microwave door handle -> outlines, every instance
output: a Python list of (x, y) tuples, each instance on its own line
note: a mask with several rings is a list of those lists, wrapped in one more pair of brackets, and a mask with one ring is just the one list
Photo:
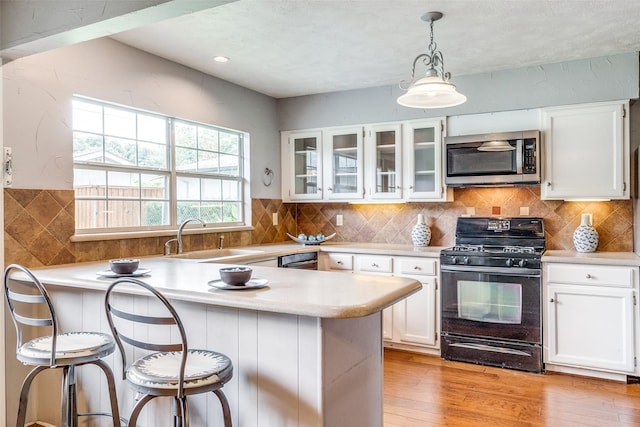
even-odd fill
[(523, 159), (524, 155), (523, 144), (524, 146), (523, 141), (522, 139), (518, 139), (517, 141), (516, 139), (516, 162), (517, 174), (522, 174), (523, 172)]

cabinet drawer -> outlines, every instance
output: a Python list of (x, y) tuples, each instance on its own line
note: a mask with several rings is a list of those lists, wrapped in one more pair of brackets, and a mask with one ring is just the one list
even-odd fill
[(580, 264), (548, 264), (546, 267), (546, 281), (549, 283), (557, 283), (604, 286), (619, 287), (633, 287), (636, 268), (623, 266), (607, 266)]
[(392, 261), (392, 257), (382, 256), (376, 256), (374, 255), (370, 256), (358, 256), (357, 260), (358, 270), (360, 272), (392, 273)]
[(437, 265), (438, 261), (435, 259), (427, 259), (415, 257), (410, 257), (408, 258), (397, 258), (396, 274), (425, 275), (437, 275)]
[(346, 270), (350, 271), (353, 270), (353, 255), (349, 254), (335, 253), (327, 253), (328, 265), (329, 270)]

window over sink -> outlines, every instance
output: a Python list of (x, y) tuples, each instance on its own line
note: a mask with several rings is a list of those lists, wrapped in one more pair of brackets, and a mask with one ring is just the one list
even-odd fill
[(76, 234), (84, 234), (166, 230), (174, 229), (187, 218), (198, 217), (214, 228), (250, 225), (250, 215), (246, 208), (249, 191), (248, 143), (249, 135), (243, 132), (81, 97), (73, 97), (73, 148)]

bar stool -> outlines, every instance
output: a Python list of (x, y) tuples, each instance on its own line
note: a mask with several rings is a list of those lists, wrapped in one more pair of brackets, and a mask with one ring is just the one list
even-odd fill
[[(135, 426), (139, 415), (145, 404), (157, 397), (173, 397), (174, 426), (189, 427), (187, 396), (212, 391), (221, 403), (225, 427), (232, 427), (231, 416), (227, 400), (221, 389), (232, 378), (233, 368), (231, 361), (226, 355), (213, 351), (188, 348), (186, 334), (182, 322), (174, 308), (164, 295), (148, 284), (134, 278), (122, 278), (112, 283), (105, 293), (105, 307), (108, 322), (122, 357), (122, 377), (137, 393), (139, 397), (133, 408), (127, 426)], [(131, 290), (132, 285), (137, 290), (136, 295), (142, 293), (159, 301), (159, 308), (156, 315), (134, 313), (117, 303), (117, 298), (112, 298), (112, 293), (118, 288), (127, 288)], [(128, 365), (123, 342), (137, 348), (146, 350), (151, 352)], [(128, 336), (126, 332), (143, 331), (152, 326), (154, 333), (139, 333), (140, 337)], [(168, 344), (170, 336), (179, 337)], [(147, 327), (143, 329), (135, 323), (143, 324)]]
[[(25, 378), (21, 387), (18, 412), (16, 422), (16, 427), (24, 427), (31, 384), (38, 374), (48, 369), (62, 369), (63, 380), (61, 426), (70, 427), (78, 427), (78, 416), (112, 416), (114, 427), (121, 427), (114, 379), (111, 369), (101, 358), (113, 353), (115, 349), (114, 339), (109, 335), (97, 332), (74, 332), (60, 333), (58, 326), (58, 321), (50, 297), (41, 283), (29, 269), (16, 263), (5, 268), (4, 287), (6, 299), (12, 319), (16, 329), (16, 358), (25, 365), (35, 366)], [(77, 405), (76, 368), (87, 364), (97, 365), (103, 372), (107, 381), (111, 407), (111, 413), (92, 412), (78, 414)], [(28, 327), (49, 327), (51, 334), (46, 336), (42, 336), (23, 342), (23, 334), (29, 333)], [(10, 279), (10, 275), (13, 270), (20, 270), (27, 278), (21, 277)]]

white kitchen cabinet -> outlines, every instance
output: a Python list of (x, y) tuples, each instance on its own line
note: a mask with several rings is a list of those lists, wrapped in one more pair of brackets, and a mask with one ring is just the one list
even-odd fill
[(443, 153), (442, 146), (445, 120), (435, 119), (344, 127), (282, 132), (282, 197), (285, 202), (301, 201), (306, 202), (334, 201), (338, 202), (361, 201), (383, 202), (406, 201), (452, 201), (453, 191), (445, 188), (443, 176)]
[(401, 200), (403, 195), (402, 188), (402, 160), (401, 156), (402, 138), (400, 124), (390, 124), (369, 126), (365, 128), (365, 157), (366, 161), (365, 172), (365, 198), (371, 200)]
[(545, 166), (541, 192), (541, 199), (569, 200), (574, 199), (630, 199), (629, 184), (630, 180), (628, 103), (620, 101), (561, 107), (543, 108), (542, 115)]
[(282, 196), (284, 201), (309, 201), (322, 200), (323, 195), (322, 188), (322, 133), (318, 131), (305, 131), (301, 132), (283, 132), (281, 139), (282, 177)]
[(397, 257), (394, 264), (395, 268), (394, 275), (409, 277), (420, 281), (423, 287), (420, 291), (393, 305), (393, 332), (391, 340), (391, 347), (395, 344), (428, 347), (439, 349), (439, 314), (437, 300), (437, 268), (438, 260), (413, 257)]
[[(369, 274), (392, 275), (393, 273), (393, 257), (380, 255), (355, 255), (356, 265), (355, 273)], [(383, 340), (391, 340), (393, 336), (393, 306), (383, 309)]]
[(328, 271), (349, 273), (353, 273), (353, 262), (354, 254), (342, 253), (320, 252), (319, 257), (320, 270), (324, 271)]
[(636, 347), (635, 332), (637, 328), (637, 312), (636, 297), (638, 290), (638, 269), (634, 267), (600, 265), (549, 263), (545, 265), (544, 310), (545, 315), (544, 336), (544, 359), (547, 370), (565, 371), (563, 367), (582, 369), (588, 375), (603, 376), (607, 373), (629, 375), (636, 375)]
[(323, 131), (323, 140), (324, 158), (323, 156), (325, 198), (329, 200), (358, 200), (364, 198), (364, 180), (363, 127), (353, 127), (351, 128), (328, 129)]
[(411, 121), (403, 123), (404, 183), (406, 190), (405, 199), (411, 201), (443, 201), (452, 200), (452, 191), (445, 188), (443, 177), (443, 139), (444, 119), (431, 119), (427, 120)]

